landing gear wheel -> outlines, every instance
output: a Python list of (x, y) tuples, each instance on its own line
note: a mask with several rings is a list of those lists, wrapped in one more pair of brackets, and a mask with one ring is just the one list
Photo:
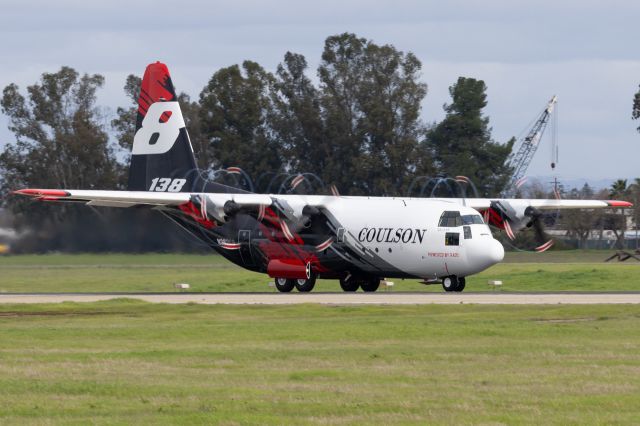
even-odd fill
[(347, 281), (345, 278), (340, 278), (340, 286), (344, 292), (356, 292), (360, 286), (359, 282), (353, 277), (351, 275)]
[(275, 283), (276, 289), (280, 292), (285, 292), (283, 293), (291, 292), (295, 286), (295, 280), (283, 278), (277, 278), (275, 279)]
[(314, 288), (316, 281), (316, 277), (315, 275), (311, 275), (311, 277), (307, 279), (300, 279), (292, 280), (295, 282), (295, 286), (299, 292), (309, 292)]
[(371, 278), (364, 281), (360, 284), (361, 287), (364, 292), (376, 292), (380, 285), (380, 278)]
[(455, 289), (454, 291), (458, 292), (462, 292), (464, 290), (466, 283), (466, 281), (464, 277), (459, 277), (458, 280), (458, 285)]
[(457, 287), (458, 289), (459, 283), (458, 278), (454, 275), (451, 276), (443, 277), (442, 284), (443, 287), (446, 292), (456, 291)]

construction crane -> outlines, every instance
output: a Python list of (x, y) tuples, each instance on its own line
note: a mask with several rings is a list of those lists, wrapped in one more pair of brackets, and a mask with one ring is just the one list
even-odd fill
[[(525, 174), (538, 148), (540, 141), (549, 122), (558, 98), (554, 95), (548, 103), (546, 107), (539, 116), (530, 130), (526, 135), (514, 148), (511, 155), (507, 159), (507, 165), (513, 168), (513, 173), (510, 181), (506, 188), (507, 195), (511, 196), (524, 181)], [(554, 136), (552, 151), (551, 169), (554, 170), (557, 160), (557, 147)]]

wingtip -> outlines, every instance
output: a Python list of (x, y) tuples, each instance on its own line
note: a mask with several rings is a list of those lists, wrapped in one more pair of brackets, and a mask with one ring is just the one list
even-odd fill
[(29, 196), (37, 198), (64, 197), (70, 196), (69, 192), (62, 190), (40, 189), (23, 189), (17, 190), (12, 192), (12, 194)]
[(631, 208), (634, 205), (631, 203), (626, 201), (614, 200), (606, 200), (607, 204), (611, 207)]

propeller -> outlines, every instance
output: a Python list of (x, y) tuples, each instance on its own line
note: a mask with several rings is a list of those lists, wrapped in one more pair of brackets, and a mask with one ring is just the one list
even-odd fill
[(549, 249), (554, 245), (554, 241), (548, 237), (548, 236), (545, 232), (543, 224), (541, 220), (543, 216), (542, 212), (530, 206), (525, 209), (525, 216), (529, 217), (530, 219), (526, 226), (533, 229), (535, 240), (538, 246), (534, 248), (534, 251), (539, 252), (543, 252)]
[[(285, 193), (285, 185), (289, 185), (286, 193), (297, 193), (304, 204), (289, 204), (287, 200), (275, 197), (272, 207), (275, 217), (274, 225), (279, 226), (285, 238), (290, 242), (299, 241), (303, 237), (300, 232), (305, 228), (304, 241), (308, 244), (315, 245), (316, 251), (324, 251), (336, 241), (335, 235), (327, 235), (327, 230), (322, 219), (323, 213), (321, 208), (308, 204), (305, 196), (309, 193), (325, 192), (326, 188), (333, 197), (341, 197), (335, 185), (327, 187), (317, 175), (310, 173), (303, 173), (296, 175), (290, 175), (281, 186), (279, 193)], [(328, 198), (324, 203), (331, 202)], [(325, 191), (319, 191), (323, 187)]]
[[(485, 222), (499, 229), (504, 231), (509, 240), (514, 242), (505, 241), (513, 248), (522, 251), (528, 251), (543, 252), (549, 249), (554, 245), (554, 241), (548, 237), (545, 231), (542, 219), (544, 215), (541, 211), (530, 206), (525, 209), (524, 214), (524, 218), (520, 220), (515, 219), (517, 216), (515, 210), (509, 206), (505, 206), (501, 202), (493, 201), (490, 208), (484, 212)], [(519, 231), (527, 228), (531, 229), (533, 233), (533, 239), (535, 246), (531, 247), (531, 243), (526, 244), (527, 238), (522, 235)], [(521, 248), (524, 241), (525, 249)]]

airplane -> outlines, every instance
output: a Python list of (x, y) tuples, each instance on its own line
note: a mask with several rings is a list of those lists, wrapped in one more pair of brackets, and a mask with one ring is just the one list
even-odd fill
[[(544, 210), (571, 209), (627, 208), (633, 205), (623, 201), (461, 198), (457, 199), (324, 195), (289, 195), (252, 193), (207, 180), (197, 168), (194, 153), (167, 66), (157, 61), (146, 68), (142, 82), (129, 173), (128, 190), (22, 189), (14, 192), (44, 202), (79, 202), (87, 205), (120, 208), (145, 208), (157, 210), (230, 261), (246, 269), (267, 274), (275, 280), (275, 287), (281, 292), (310, 292), (318, 279), (338, 279), (344, 292), (375, 292), (385, 278), (419, 278), (425, 283), (441, 283), (446, 292), (460, 292), (465, 288), (467, 276), (478, 273), (503, 260), (504, 247), (494, 238), (488, 225), (497, 226), (511, 236), (517, 231), (533, 224)], [(538, 251), (544, 251), (552, 245), (552, 240), (537, 247)]]

